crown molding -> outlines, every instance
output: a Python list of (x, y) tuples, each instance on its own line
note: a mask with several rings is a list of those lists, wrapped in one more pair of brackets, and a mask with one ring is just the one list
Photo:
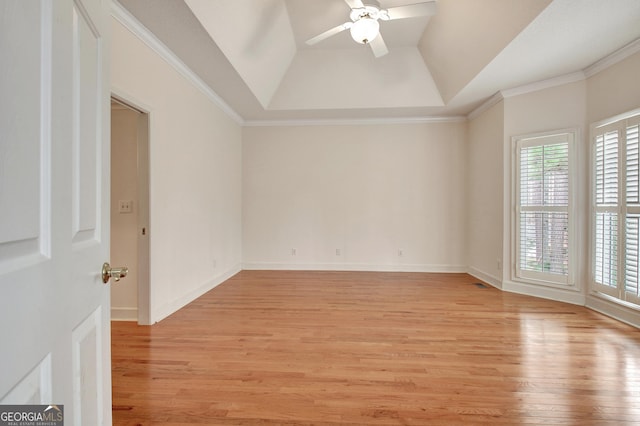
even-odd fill
[(289, 120), (248, 120), (243, 123), (243, 127), (292, 127), (315, 126), (367, 125), (415, 124), (445, 123), (462, 122), (468, 121), (465, 116), (436, 116), (432, 117), (409, 117), (387, 118), (381, 118), (343, 119), (311, 119), (305, 120), (301, 119)]
[(583, 71), (576, 72), (556, 77), (509, 89), (499, 91), (478, 107), (468, 114), (467, 118), (471, 121), (501, 101), (505, 99), (530, 93), (575, 82), (584, 80), (586, 77)]
[(612, 66), (637, 53), (640, 52), (640, 39), (637, 39), (626, 45), (620, 49), (594, 63), (583, 70), (587, 78), (590, 77)]
[(198, 89), (210, 100), (235, 122), (240, 125), (244, 125), (244, 119), (234, 110), (198, 76), (183, 62), (162, 42), (147, 28), (142, 24), (132, 15), (116, 0), (111, 2), (111, 15), (135, 36), (151, 49), (170, 65)]
[(563, 75), (540, 81), (510, 89), (502, 90), (501, 93), (504, 99), (547, 89), (584, 80), (587, 78), (583, 71), (578, 71), (572, 73)]
[(497, 92), (483, 103), (467, 115), (467, 120), (472, 120), (476, 118), (503, 100), (504, 98), (501, 92)]
[(470, 120), (474, 119), (502, 100), (508, 98), (546, 89), (587, 79), (635, 54), (640, 52), (640, 39), (637, 39), (618, 50), (580, 71), (525, 85), (510, 89), (502, 90), (494, 95), (466, 116)]

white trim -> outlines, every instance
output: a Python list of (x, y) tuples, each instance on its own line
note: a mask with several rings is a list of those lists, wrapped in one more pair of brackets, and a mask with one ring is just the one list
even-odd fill
[[(510, 203), (511, 208), (510, 223), (510, 252), (512, 261), (511, 270), (511, 282), (519, 281), (526, 285), (531, 285), (555, 287), (562, 291), (566, 289), (580, 290), (575, 278), (578, 274), (577, 264), (579, 259), (576, 241), (578, 237), (577, 226), (577, 186), (575, 170), (577, 166), (577, 149), (580, 139), (580, 129), (577, 127), (515, 136), (511, 137), (511, 180), (513, 184)], [(521, 211), (530, 211), (531, 209), (520, 205), (520, 156), (523, 148), (567, 142), (568, 152), (568, 158), (569, 194), (568, 205), (555, 207), (539, 205), (535, 206), (533, 210), (548, 212), (566, 212), (568, 216), (568, 233), (569, 237), (568, 258), (568, 270), (566, 276), (547, 273), (522, 270), (519, 265), (520, 261), (520, 232), (519, 223)]]
[(504, 99), (502, 92), (497, 92), (478, 107), (471, 112), (467, 115), (467, 119), (472, 120), (476, 118), (489, 109), (496, 105)]
[(52, 103), (53, 81), (53, 5), (49, 2), (42, 2), (41, 30), (41, 38), (40, 103), (40, 147), (41, 151), (40, 162), (41, 173), (40, 180), (40, 219), (39, 252), (45, 258), (50, 259), (52, 255), (52, 189), (51, 185), (52, 179)]
[(269, 120), (251, 120), (243, 122), (243, 127), (290, 127), (313, 126), (329, 126), (352, 125), (378, 125), (401, 124), (418, 124), (441, 123), (450, 123), (463, 122), (467, 121), (467, 117), (463, 116), (443, 116), (441, 117), (436, 116), (432, 117), (408, 117), (386, 118), (339, 119), (331, 119)]
[(586, 301), (585, 297), (583, 293), (574, 288), (570, 289), (563, 289), (510, 281), (503, 281), (502, 290), (504, 291), (526, 295), (555, 301), (568, 303), (576, 305), (584, 306)]
[(239, 264), (231, 268), (226, 272), (206, 282), (196, 289), (172, 301), (166, 303), (151, 312), (151, 324), (158, 322), (174, 313), (232, 277), (242, 270)]
[(124, 307), (120, 308), (115, 307), (111, 306), (111, 321), (131, 321), (138, 322), (138, 311), (137, 307), (129, 308)]
[(490, 274), (483, 272), (478, 269), (474, 267), (468, 267), (467, 273), (472, 276), (482, 281), (487, 283), (496, 288), (502, 290), (502, 282), (500, 278)]
[(198, 76), (163, 43), (148, 29), (142, 24), (121, 5), (116, 1), (112, 1), (111, 12), (111, 16), (114, 18), (176, 70), (180, 74), (197, 88), (233, 120), (240, 125), (244, 124), (244, 119), (234, 110)]
[[(640, 115), (640, 108), (611, 117), (601, 120), (591, 124), (590, 129), (591, 133), (596, 131), (598, 129), (618, 122), (624, 120), (632, 119), (636, 116)], [(590, 134), (590, 138), (593, 144), (594, 135)]]
[(505, 99), (539, 91), (580, 81), (585, 80), (587, 76), (584, 71), (578, 71), (576, 72), (555, 77), (508, 89), (501, 90), (488, 99), (482, 104), (467, 115), (467, 119), (472, 120), (476, 118), (484, 112)]
[(307, 264), (299, 263), (254, 262), (253, 262), (242, 263), (242, 270), (285, 270), (308, 271), (318, 270), (325, 271), (356, 271), (379, 272), (416, 272), (439, 273), (466, 273), (468, 269), (464, 265), (437, 265), (415, 264), (389, 264), (385, 265), (375, 264), (368, 264), (314, 263)]
[(500, 92), (505, 99), (539, 91), (580, 81), (585, 80), (587, 75), (582, 71), (572, 73), (563, 75), (525, 85), (500, 91)]
[(139, 99), (123, 90), (117, 87), (112, 84), (111, 89), (111, 97), (115, 99), (117, 102), (126, 104), (127, 108), (132, 108), (143, 114), (152, 114), (152, 107), (144, 102), (140, 101)]
[(584, 69), (584, 73), (586, 77), (590, 77), (612, 66), (637, 53), (640, 52), (640, 39), (637, 39), (620, 49), (601, 59)]
[(608, 300), (604, 296), (600, 296), (597, 294), (592, 294), (587, 296), (585, 306), (590, 309), (640, 329), (640, 311), (629, 308), (619, 303)]
[(637, 53), (640, 52), (640, 39), (637, 39), (627, 45), (580, 71), (555, 77), (540, 81), (509, 89), (502, 90), (495, 94), (467, 115), (468, 120), (474, 119), (484, 112), (504, 99), (538, 91), (584, 80), (612, 66)]

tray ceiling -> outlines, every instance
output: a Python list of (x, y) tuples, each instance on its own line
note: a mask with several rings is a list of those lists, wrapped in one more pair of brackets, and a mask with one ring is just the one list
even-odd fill
[[(355, 43), (346, 31), (313, 46), (306, 46), (305, 40), (348, 20), (349, 8), (344, 0), (117, 0), (120, 4), (188, 66), (245, 121), (356, 119), (463, 116), (499, 91), (583, 70), (604, 57), (640, 38), (640, 0), (437, 0), (437, 15), (381, 22), (381, 31), (390, 53), (376, 60), (368, 47)], [(380, 0), (380, 6), (386, 8), (413, 3), (418, 0)]]

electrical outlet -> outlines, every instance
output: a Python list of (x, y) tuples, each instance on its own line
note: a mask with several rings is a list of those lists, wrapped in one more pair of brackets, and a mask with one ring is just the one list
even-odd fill
[(118, 203), (118, 209), (119, 213), (132, 213), (133, 205), (133, 201), (131, 200), (119, 200)]
[(502, 269), (502, 261), (499, 257), (497, 260), (497, 269), (500, 270)]
[(402, 255), (404, 254), (402, 249), (398, 249), (398, 256), (400, 257), (404, 256)]
[(296, 256), (297, 252), (296, 248), (292, 248), (291, 250), (291, 254), (292, 256)]
[(341, 249), (337, 248), (336, 247), (336, 252), (335, 250), (336, 256), (341, 256)]

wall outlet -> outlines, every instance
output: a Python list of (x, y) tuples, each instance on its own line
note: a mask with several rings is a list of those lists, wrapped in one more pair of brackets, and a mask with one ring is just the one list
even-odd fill
[(404, 254), (402, 249), (398, 249), (398, 257), (402, 257), (403, 255)]
[(497, 260), (497, 268), (498, 270), (502, 270), (502, 261), (499, 257)]
[(335, 252), (336, 256), (341, 256), (341, 250), (340, 248), (336, 248)]
[(296, 248), (292, 248), (291, 250), (291, 254), (292, 256), (296, 256), (297, 252)]
[(118, 203), (118, 212), (121, 213), (132, 213), (133, 207), (133, 201), (131, 200), (119, 200)]

